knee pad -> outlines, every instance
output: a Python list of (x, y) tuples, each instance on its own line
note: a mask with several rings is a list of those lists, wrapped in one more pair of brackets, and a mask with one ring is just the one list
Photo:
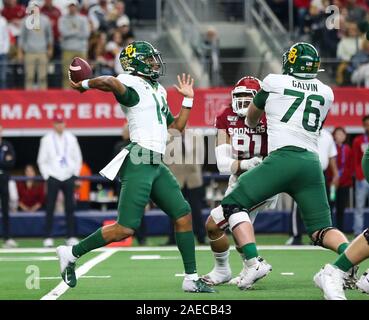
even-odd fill
[(236, 205), (222, 205), (224, 217), (228, 220), (230, 230), (232, 231), (237, 225), (243, 222), (247, 222), (251, 223), (250, 217), (249, 216), (247, 210), (240, 207)]
[(334, 227), (325, 227), (327, 228), (323, 228), (319, 230), (318, 229), (318, 233), (315, 240), (312, 239), (315, 246), (319, 246), (324, 247), (323, 244), (323, 240), (327, 232), (334, 229), (338, 229)]
[(367, 241), (369, 246), (369, 229), (368, 227), (365, 231), (364, 229), (363, 235)]

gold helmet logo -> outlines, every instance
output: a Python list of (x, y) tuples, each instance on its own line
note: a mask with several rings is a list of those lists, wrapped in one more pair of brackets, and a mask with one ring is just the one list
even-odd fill
[(125, 50), (125, 55), (129, 57), (129, 58), (133, 58), (136, 54), (136, 48), (134, 48), (132, 44), (131, 44), (127, 46)]
[(294, 64), (296, 60), (297, 57), (296, 52), (297, 54), (297, 50), (296, 48), (292, 48), (289, 53), (288, 56), (288, 61), (292, 64)]

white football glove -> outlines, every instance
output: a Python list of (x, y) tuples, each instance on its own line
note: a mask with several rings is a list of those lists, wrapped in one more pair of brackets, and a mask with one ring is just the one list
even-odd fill
[(258, 157), (254, 157), (252, 158), (247, 160), (243, 160), (240, 162), (240, 166), (241, 170), (246, 171), (247, 171), (255, 167), (261, 163), (262, 161), (262, 159)]

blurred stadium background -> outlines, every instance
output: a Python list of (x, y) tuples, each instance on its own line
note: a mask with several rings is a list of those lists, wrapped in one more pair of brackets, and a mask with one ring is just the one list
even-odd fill
[[(263, 79), (268, 73), (280, 73), (282, 53), (295, 41), (309, 41), (317, 47), (322, 57), (322, 66), (326, 71), (320, 74), (320, 79), (334, 87), (336, 100), (325, 126), (330, 130), (338, 126), (344, 127), (349, 134), (349, 144), (357, 134), (363, 133), (362, 116), (369, 114), (369, 42), (365, 39), (368, 22), (369, 1), (361, 0), (117, 0), (80, 0), (77, 4), (78, 12), (88, 21), (85, 35), (76, 27), (72, 40), (66, 36), (66, 17), (74, 0), (35, 1), (52, 33), (29, 38), (25, 31), (31, 15), (38, 14), (37, 7), (27, 0), (1, 0), (0, 7), (3, 21), (0, 25), (0, 123), (4, 129), (4, 138), (14, 145), (17, 161), (11, 172), (13, 182), (25, 181), (24, 169), (27, 164), (35, 165), (41, 136), (52, 129), (52, 120), (56, 113), (63, 113), (68, 129), (77, 135), (84, 161), (91, 170), (85, 174), (87, 193), (76, 188), (77, 211), (76, 216), (77, 235), (82, 238), (106, 221), (116, 217), (116, 185), (98, 176), (98, 172), (112, 158), (115, 145), (122, 140), (121, 135), (126, 120), (113, 98), (103, 93), (92, 92), (82, 95), (63, 87), (63, 81), (73, 54), (86, 57), (93, 67), (94, 75), (115, 75), (121, 72), (117, 57), (122, 48), (134, 39), (151, 41), (162, 53), (168, 72), (160, 81), (168, 90), (169, 104), (174, 112), (179, 108), (180, 98), (172, 88), (178, 73), (189, 72), (196, 78), (196, 105), (190, 118), (190, 127), (199, 129), (205, 142), (205, 163), (202, 167), (203, 180), (202, 193), (202, 210), (204, 221), (210, 210), (221, 200), (228, 178), (220, 176), (214, 163), (214, 120), (218, 110), (230, 102), (230, 89), (241, 76), (250, 75)], [(11, 196), (11, 236), (15, 238), (43, 237), (44, 219), (43, 207), (37, 212), (22, 211), (18, 206), (17, 189), (13, 184)], [(281, 197), (276, 209), (271, 212), (262, 213), (256, 222), (256, 232), (285, 234), (275, 242), (282, 243), (288, 238), (289, 220), (292, 204), (288, 197)], [(169, 233), (169, 219), (153, 205), (144, 217), (147, 236), (163, 236)], [(63, 237), (65, 233), (62, 202), (59, 198), (54, 228), (54, 237)], [(350, 202), (346, 209), (344, 231), (352, 233), (352, 218), (355, 207), (354, 187), (350, 188)], [(26, 76), (35, 71), (37, 77)], [(369, 216), (366, 211), (366, 226), (369, 222)], [(360, 69), (360, 77), (354, 72)], [(42, 242), (30, 242), (40, 246)], [(76, 42), (82, 44), (74, 48)], [(32, 39), (41, 39), (32, 43)]]

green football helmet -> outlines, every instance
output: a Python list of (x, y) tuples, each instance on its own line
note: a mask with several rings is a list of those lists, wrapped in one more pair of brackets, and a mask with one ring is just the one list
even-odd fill
[(149, 78), (152, 80), (157, 80), (161, 76), (165, 75), (165, 65), (162, 59), (161, 54), (155, 47), (148, 42), (144, 41), (135, 41), (126, 46), (122, 51), (120, 55), (120, 62), (124, 71), (131, 74), (144, 76)]
[(308, 43), (302, 42), (298, 42), (291, 46), (291, 48), (283, 54), (282, 68), (283, 74), (287, 74), (292, 75), (298, 78), (307, 79), (312, 79), (316, 77), (318, 72), (323, 70), (319, 69), (320, 65), (320, 57), (318, 52), (314, 46)]

